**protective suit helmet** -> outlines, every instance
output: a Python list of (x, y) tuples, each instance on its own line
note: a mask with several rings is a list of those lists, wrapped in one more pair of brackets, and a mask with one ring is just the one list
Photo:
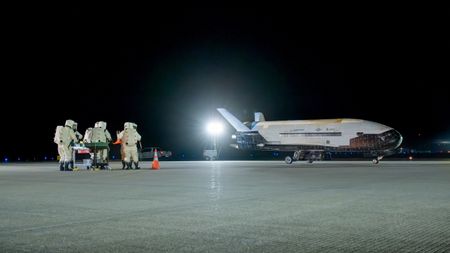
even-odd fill
[(103, 121), (100, 121), (95, 123), (95, 127), (100, 127), (98, 128), (106, 129), (107, 123)]
[(129, 129), (133, 128), (133, 123), (129, 122), (125, 122), (124, 125), (124, 129), (126, 129), (131, 128)]
[(69, 127), (73, 129), (75, 125), (76, 128), (76, 122), (75, 122), (72, 120), (68, 119), (67, 121), (66, 119), (65, 126)]

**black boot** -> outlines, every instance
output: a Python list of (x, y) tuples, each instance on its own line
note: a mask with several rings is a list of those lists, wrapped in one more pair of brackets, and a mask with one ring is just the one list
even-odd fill
[(128, 162), (127, 164), (127, 168), (125, 169), (130, 170), (132, 169), (132, 162)]
[(135, 162), (134, 165), (135, 165), (135, 169), (138, 170), (141, 168), (138, 166), (138, 162)]
[(74, 168), (74, 161), (70, 161), (69, 167), (70, 165), (70, 170), (73, 170)]
[(72, 171), (73, 169), (74, 168), (70, 166), (72, 166), (71, 163), (72, 165), (72, 160), (71, 162), (67, 162), (67, 166), (66, 170), (68, 171)]
[(60, 171), (64, 171), (64, 162), (60, 162), (59, 165), (59, 167)]
[(122, 170), (125, 170), (126, 166), (126, 163), (123, 159), (122, 161)]
[(69, 162), (64, 162), (64, 171), (69, 171)]

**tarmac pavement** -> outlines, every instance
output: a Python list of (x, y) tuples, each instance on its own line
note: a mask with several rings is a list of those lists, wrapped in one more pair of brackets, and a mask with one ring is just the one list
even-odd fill
[(93, 171), (59, 172), (56, 163), (12, 163), (0, 165), (0, 251), (5, 252), (352, 252), (450, 252), (450, 162), (382, 161), (377, 165), (368, 162), (317, 162), (310, 164), (303, 162), (288, 165), (281, 161), (246, 161), (178, 162), (160, 161), (162, 170), (149, 170), (150, 162), (141, 163), (142, 170), (122, 171), (120, 163), (112, 163), (113, 171)]

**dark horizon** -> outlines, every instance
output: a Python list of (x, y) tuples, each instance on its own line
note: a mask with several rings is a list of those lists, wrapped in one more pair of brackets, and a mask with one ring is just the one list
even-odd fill
[[(440, 21), (443, 16), (431, 8), (390, 6), (390, 8), (332, 9), (232, 9), (206, 8), (165, 9), (100, 9), (86, 10), (78, 8), (57, 12), (45, 9), (29, 10), (9, 13), (5, 52), (7, 65), (4, 86), (2, 105), (4, 116), (1, 128), (4, 136), (0, 151), (0, 158), (57, 156), (53, 137), (56, 125), (63, 125), (66, 119), (75, 120), (81, 133), (97, 121), (106, 121), (113, 138), (127, 120), (137, 123), (144, 146), (159, 146), (192, 157), (201, 157), (201, 148), (210, 141), (205, 132), (205, 125), (210, 118), (221, 119), (214, 108), (224, 107), (244, 121), (253, 119), (253, 112), (262, 111), (267, 120), (335, 118), (359, 118), (378, 122), (397, 129), (404, 137), (404, 146), (414, 146), (437, 139), (450, 138), (449, 95), (445, 88), (448, 84), (449, 41)], [(232, 134), (231, 126), (227, 126), (227, 133)]]

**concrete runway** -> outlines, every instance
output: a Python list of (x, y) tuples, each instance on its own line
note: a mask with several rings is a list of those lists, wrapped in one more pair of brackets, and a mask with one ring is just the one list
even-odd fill
[[(121, 171), (118, 163), (113, 163), (113, 171), (98, 171), (58, 172), (56, 163), (0, 164), (0, 252), (294, 252), (450, 252), (450, 162), (400, 162), (382, 161), (378, 166), (368, 162), (318, 162), (311, 164), (301, 162), (287, 166), (283, 161), (239, 162), (162, 162), (162, 170)], [(142, 163), (143, 167), (149, 168), (149, 163)]]

